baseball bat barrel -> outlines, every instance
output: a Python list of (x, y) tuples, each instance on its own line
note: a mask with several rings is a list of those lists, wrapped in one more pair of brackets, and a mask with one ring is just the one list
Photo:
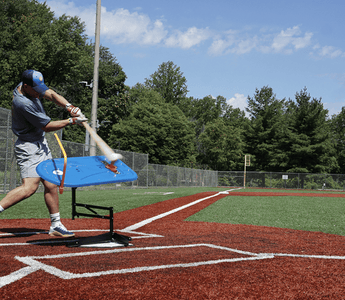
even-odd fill
[(96, 143), (102, 152), (111, 163), (123, 158), (121, 154), (115, 153), (103, 139), (91, 128), (87, 122), (84, 122), (82, 123), (86, 129), (90, 134), (90, 135)]

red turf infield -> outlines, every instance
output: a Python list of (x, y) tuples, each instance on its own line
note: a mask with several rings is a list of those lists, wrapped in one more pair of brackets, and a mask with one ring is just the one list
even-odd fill
[[(183, 221), (189, 216), (227, 195), (222, 194), (215, 197), (210, 197), (216, 193), (203, 193), (188, 197), (174, 199), (120, 213), (115, 214), (115, 228), (122, 229), (134, 228), (140, 222), (201, 199), (206, 200), (139, 227), (131, 234), (134, 246), (123, 248), (69, 248), (65, 246), (37, 245), (28, 243), (51, 240), (46, 233), (31, 235), (4, 235), (9, 232), (34, 232), (47, 230), (50, 220), (0, 220), (0, 299), (178, 299), (340, 299), (344, 299), (345, 289), (345, 237), (321, 233), (266, 227)], [(64, 220), (65, 225), (71, 230), (94, 229), (108, 229), (108, 221), (97, 219), (79, 219), (75, 220)], [(99, 232), (77, 232), (78, 236), (95, 235)], [(143, 236), (139, 233), (159, 235), (162, 237), (136, 238)], [(294, 193), (291, 195), (308, 196), (305, 193), (301, 194)], [(324, 194), (323, 196), (334, 196), (334, 194)]]

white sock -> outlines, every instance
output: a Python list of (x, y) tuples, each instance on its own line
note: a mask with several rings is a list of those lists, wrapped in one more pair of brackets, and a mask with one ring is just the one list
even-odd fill
[(0, 204), (0, 214), (3, 210), (4, 212), (4, 209)]
[(56, 213), (54, 214), (50, 214), (51, 222), (52, 227), (55, 227), (61, 223), (60, 218), (60, 213)]

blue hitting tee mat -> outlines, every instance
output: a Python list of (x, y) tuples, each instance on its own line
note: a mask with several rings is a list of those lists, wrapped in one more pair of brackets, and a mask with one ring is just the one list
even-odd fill
[[(134, 181), (138, 178), (136, 173), (124, 163), (120, 160), (117, 160), (114, 164), (114, 166), (110, 165), (105, 156), (89, 156), (85, 157), (73, 157), (67, 158), (67, 164), (64, 185), (66, 187), (78, 187), (113, 183)], [(61, 182), (63, 173), (64, 163), (64, 158), (47, 160), (39, 164), (36, 169), (37, 172), (41, 178), (59, 186)]]

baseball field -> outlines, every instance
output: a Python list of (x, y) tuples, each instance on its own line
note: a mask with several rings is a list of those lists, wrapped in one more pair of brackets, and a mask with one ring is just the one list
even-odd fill
[(332, 191), (262, 190), (230, 188), (167, 188), (161, 189), (77, 191), (77, 202), (114, 207), (114, 228), (116, 232), (131, 237), (130, 245), (125, 247), (111, 243), (99, 243), (78, 247), (67, 247), (72, 241), (109, 232), (109, 221), (99, 218), (81, 218), (71, 219), (71, 194), (66, 190), (60, 198), (60, 207), (64, 225), (77, 236), (69, 239), (50, 237), (47, 233), (50, 223), (49, 216), (43, 200), (43, 194), (38, 193), (0, 215), (0, 299), (343, 299), (345, 294), (345, 193)]

